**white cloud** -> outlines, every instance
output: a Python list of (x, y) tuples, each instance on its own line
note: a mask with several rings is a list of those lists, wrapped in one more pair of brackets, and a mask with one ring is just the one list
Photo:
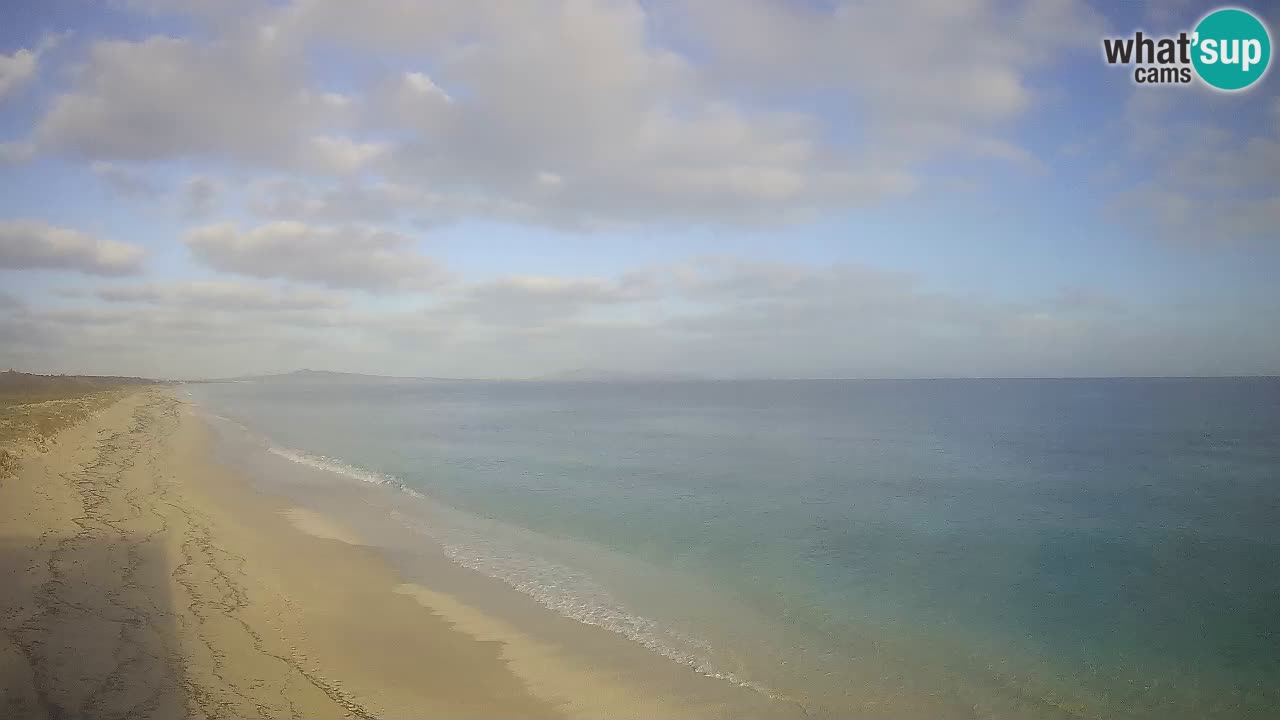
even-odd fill
[[(1136, 89), (1124, 113), (1135, 142), (1130, 145), (1135, 165), (1153, 168), (1149, 174), (1128, 181), (1118, 190), (1111, 209), (1131, 222), (1157, 230), (1161, 237), (1202, 245), (1275, 240), (1280, 221), (1280, 122), (1257, 133), (1225, 129), (1213, 114), (1191, 112), (1196, 106), (1183, 94), (1171, 92), (1144, 92), (1147, 88)], [(1222, 112), (1238, 112), (1251, 99), (1206, 93), (1199, 100)], [(1255, 100), (1265, 108), (1275, 101)]]
[(0, 220), (0, 269), (33, 269), (70, 270), (97, 275), (125, 275), (139, 273), (142, 269), (145, 253), (139, 246), (91, 236), (72, 229), (54, 226), (38, 220)]
[[(683, 55), (659, 44), (644, 8), (633, 1), (564, 0), (539, 6), (494, 2), (438, 6), (394, 2), (363, 7), (323, 0), (300, 0), (277, 10), (265, 4), (238, 25), (216, 24), (213, 39), (154, 37), (138, 42), (98, 41), (68, 91), (57, 97), (36, 134), (43, 148), (113, 162), (145, 162), (194, 157), (317, 174), (373, 173), (388, 182), (444, 197), (437, 204), (467, 215), (497, 212), (529, 222), (579, 226), (686, 219), (738, 222), (783, 220), (821, 208), (870, 204), (915, 188), (910, 168), (873, 162), (825, 142), (826, 127), (813, 116), (759, 104), (743, 105), (712, 84)], [(391, 72), (384, 87), (348, 96), (317, 87), (304, 64), (305, 48), (318, 42), (353, 45), (374, 54), (401, 47), (412, 66)], [(200, 4), (166, 2), (165, 9), (207, 17)]]
[(28, 49), (20, 49), (9, 55), (0, 54), (0, 103), (16, 92), (30, 81), (36, 75), (38, 63), (38, 53)]
[(419, 54), (450, 37), (485, 28), (488, 14), (501, 10), (528, 18), (538, 10), (509, 3), (510, 8), (500, 8), (501, 0), (480, 0), (463, 3), (425, 3), (412, 0), (386, 0), (376, 4), (355, 5), (339, 0), (294, 0), (283, 9), (277, 22), (287, 33), (341, 39), (344, 43), (366, 50), (383, 50), (406, 54)]
[[(430, 358), (417, 367), (398, 366), (394, 372), (464, 376), (536, 376), (579, 366), (645, 372), (680, 371), (709, 376), (867, 376), (1193, 374), (1269, 372), (1280, 366), (1280, 338), (1260, 333), (1250, 317), (1262, 317), (1265, 307), (1226, 311), (1194, 303), (1203, 312), (1171, 314), (1090, 288), (1070, 288), (1020, 302), (932, 289), (915, 276), (856, 265), (819, 266), (713, 258), (635, 270), (613, 278), (514, 277), (456, 287), (450, 297), (416, 312), (367, 319), (365, 347), (384, 349), (388, 358)], [(1239, 322), (1220, 322), (1225, 313)]]
[(8, 97), (14, 95), (38, 75), (42, 56), (48, 51), (56, 47), (65, 37), (66, 33), (61, 34), (45, 34), (33, 48), (21, 48), (8, 55), (0, 54), (0, 104)]
[(384, 143), (358, 142), (344, 136), (318, 135), (311, 137), (304, 153), (304, 163), (321, 171), (342, 174), (355, 173), (367, 168), (375, 161), (387, 154), (388, 146)]
[(87, 372), (181, 378), (235, 375), (250, 371), (296, 369), (321, 356), (332, 359), (353, 351), (348, 331), (333, 326), (334, 311), (309, 310), (257, 312), (196, 312), (193, 306), (149, 303), (118, 306), (20, 310), (9, 314), (0, 313), (0, 363), (46, 372)]
[[(305, 0), (216, 11), (217, 4), (194, 0), (138, 0), (144, 10), (188, 15), (208, 25), (207, 37), (97, 42), (69, 91), (58, 97), (36, 133), (44, 148), (115, 162), (197, 157), (318, 176), (361, 174), (382, 184), (412, 188), (424, 213), (450, 219), (470, 215), (580, 228), (680, 221), (775, 224), (827, 209), (871, 205), (915, 190), (919, 165), (947, 153), (1002, 159), (1039, 171), (1043, 167), (1027, 150), (997, 135), (1035, 99), (1027, 76), (1058, 53), (1096, 39), (1097, 16), (1077, 0), (1017, 0), (1007, 15), (983, 3), (839, 2), (832, 9), (756, 1), (641, 4), (638, 0), (562, 0), (533, 4), (489, 1), (449, 4), (390, 2), (365, 5), (332, 0)], [(318, 86), (306, 50), (322, 45), (343, 47), (379, 60), (383, 80), (342, 95)], [(793, 97), (833, 90), (854, 110), (851, 119), (800, 110)]]
[(460, 288), (453, 299), (437, 307), (436, 314), (479, 326), (519, 326), (534, 328), (580, 316), (598, 308), (613, 307), (659, 300), (654, 287), (627, 277), (617, 281), (594, 278), (566, 278), (524, 275), (517, 275), (473, 284)]
[(721, 81), (764, 96), (818, 91), (839, 93), (854, 106), (870, 153), (905, 160), (927, 158), (941, 152), (972, 153), (997, 141), (990, 135), (1030, 107), (1038, 92), (1029, 75), (1064, 51), (1096, 45), (1103, 19), (1082, 0), (1020, 0), (1008, 3), (881, 0), (825, 3), (777, 3), (766, 0), (713, 0), (666, 5), (666, 28), (710, 48), (713, 70)]
[[(409, 73), (384, 101), (385, 116), (411, 135), (389, 162), (386, 170), (395, 182), (438, 188), (451, 184), (536, 205), (550, 221), (662, 221), (670, 219), (757, 220), (823, 207), (867, 204), (909, 190), (914, 185), (909, 171), (860, 163), (823, 144), (821, 124), (807, 115), (763, 107), (742, 107), (706, 83), (687, 58), (658, 44), (649, 29), (649, 18), (638, 4), (627, 2), (559, 2), (536, 7), (515, 4), (481, 3), (454, 19), (458, 35), (441, 31), (437, 47), (429, 49), (442, 65), (430, 78)], [(326, 32), (357, 41), (362, 37), (331, 26)], [(381, 31), (393, 40), (396, 32), (387, 26)], [(485, 42), (467, 42), (477, 32)]]
[(1273, 299), (1227, 306), (1193, 296), (1175, 312), (1117, 297), (1094, 288), (1074, 287), (1013, 303), (985, 295), (940, 291), (914, 276), (855, 265), (825, 266), (712, 258), (638, 269), (614, 276), (514, 276), (451, 286), (415, 311), (383, 310), (346, 306), (342, 295), (240, 283), (166, 283), (99, 288), (95, 295), (110, 301), (99, 307), (14, 308), (0, 314), (0, 363), (40, 362), (43, 369), (74, 371), (67, 358), (77, 358), (101, 372), (126, 370), (160, 376), (231, 375), (322, 365), (336, 369), (394, 374), (487, 377), (537, 376), (579, 366), (652, 373), (674, 369), (709, 376), (853, 376), (1180, 374), (1261, 373), (1280, 370), (1280, 336), (1259, 330), (1259, 321), (1277, 310)]
[(345, 308), (348, 304), (345, 296), (331, 292), (291, 289), (287, 290), (231, 281), (193, 281), (104, 287), (97, 290), (96, 297), (110, 303), (133, 303), (197, 309), (202, 311), (263, 312), (278, 311), (335, 310)]
[(58, 96), (36, 130), (42, 147), (94, 159), (143, 162), (182, 157), (204, 157), (256, 165), (264, 163), (301, 163), (307, 155), (305, 139), (340, 125), (342, 112), (334, 109), (333, 103), (306, 88), (300, 49), (246, 29), (213, 42), (157, 36), (137, 42), (113, 41), (94, 42), (71, 90)]
[(433, 226), (473, 216), (496, 218), (520, 222), (535, 222), (546, 219), (545, 212), (531, 202), (485, 194), (481, 192), (446, 189), (438, 191), (416, 185), (383, 181), (363, 182), (350, 180), (318, 185), (291, 178), (278, 177), (253, 181), (247, 189), (248, 210), (264, 218), (299, 220), (308, 222), (346, 224), (366, 222), (382, 223), (403, 219), (420, 226)]
[(170, 15), (187, 16), (216, 21), (224, 21), (250, 14), (260, 9), (262, 5), (261, 0), (124, 0), (124, 4), (133, 9), (155, 15)]
[[(1038, 171), (1044, 168), (1028, 151), (996, 136), (1035, 99), (1027, 76), (1061, 51), (1096, 43), (1099, 16), (1078, 0), (1022, 0), (1005, 15), (984, 3), (892, 2), (836, 3), (832, 10), (793, 4), (757, 2), (638, 3), (573, 0), (540, 4), (485, 2), (450, 5), (395, 3), (359, 8), (333, 0), (309, 0), (292, 4), (277, 22), (286, 33), (344, 43), (368, 51), (387, 48), (427, 60), (433, 71), (406, 70), (374, 97), (371, 112), (408, 136), (384, 166), (393, 182), (437, 189), (453, 186), (527, 203), (545, 223), (590, 225), (682, 219), (751, 222), (784, 220), (817, 209), (872, 204), (916, 188), (915, 165), (945, 153), (1005, 159)], [(815, 114), (784, 110), (793, 96), (833, 89), (843, 94), (855, 110), (854, 142), (832, 144), (828, 133), (849, 134), (848, 118), (837, 128)]]
[(277, 221), (244, 231), (231, 224), (217, 224), (194, 229), (185, 235), (184, 242), (196, 259), (217, 270), (265, 278), (275, 277), (315, 283), (335, 288), (356, 288), (376, 292), (388, 292), (433, 289), (448, 278), (440, 263), (416, 252), (411, 238), (394, 232), (365, 227), (317, 227), (294, 221)]
[(419, 99), (424, 99), (430, 102), (438, 102), (452, 105), (453, 99), (444, 91), (425, 73), (417, 72), (405, 72), (404, 77), (404, 83), (406, 91)]

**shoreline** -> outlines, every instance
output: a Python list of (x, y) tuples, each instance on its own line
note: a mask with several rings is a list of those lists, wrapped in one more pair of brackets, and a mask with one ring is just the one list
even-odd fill
[[(447, 581), (470, 571), (460, 568), (427, 581), (406, 578), (383, 552), (362, 543), (360, 533), (339, 517), (264, 492), (215, 456), (213, 433), (191, 404), (166, 389), (134, 391), (56, 436), (48, 450), (24, 452), (16, 476), (0, 481), (0, 674), (0, 707), (8, 718), (38, 718), (63, 715), (154, 717), (357, 717), (361, 718), (478, 717), (719, 717), (733, 711), (733, 693), (657, 655), (635, 675), (682, 685), (662, 688), (637, 682), (575, 650), (573, 637), (554, 641), (466, 602)], [(621, 649), (622, 638), (593, 638), (606, 653)], [(700, 691), (684, 703), (684, 682)], [(622, 654), (625, 662), (648, 663), (641, 655)]]
[(423, 536), (418, 525), (440, 519), (412, 513), (419, 505), (439, 511), (437, 504), (389, 477), (351, 466), (333, 458), (317, 458), (263, 442), (251, 429), (193, 404), (216, 446), (213, 458), (231, 466), (254, 492), (280, 505), (279, 516), (298, 530), (319, 537), (360, 545), (391, 566), (401, 583), (390, 591), (405, 595), (482, 642), (498, 642), (508, 666), (539, 699), (552, 703), (562, 716), (574, 718), (625, 717), (717, 718), (734, 716), (797, 718), (807, 714), (797, 702), (700, 671), (613, 629), (566, 614), (502, 579), (453, 558), (433, 532)]

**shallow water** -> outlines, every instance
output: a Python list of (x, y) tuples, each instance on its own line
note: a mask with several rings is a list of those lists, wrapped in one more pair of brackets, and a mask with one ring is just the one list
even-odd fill
[(817, 714), (887, 717), (1271, 718), (1280, 702), (1280, 381), (1169, 379), (571, 383), (280, 380), (186, 386), (205, 409), (237, 422), (282, 460), (408, 491), (389, 519), (415, 530), (459, 564), (502, 580), (568, 617), (613, 631), (700, 672), (799, 701)]

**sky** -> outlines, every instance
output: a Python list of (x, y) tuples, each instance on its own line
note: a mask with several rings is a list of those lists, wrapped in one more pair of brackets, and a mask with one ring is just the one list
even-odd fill
[[(1204, 85), (1144, 86), (1102, 60), (1102, 37), (1185, 31), (1217, 3), (1126, 0), (470, 0), (466, 2), (307, 0), (42, 0), (0, 6), (0, 365), (27, 371), (202, 378), (313, 369), (411, 376), (529, 378), (582, 369), (720, 377), (1015, 377), (1280, 374), (1280, 74), (1273, 70), (1245, 92), (1223, 93)], [(1280, 28), (1280, 4), (1242, 1), (1273, 29)]]

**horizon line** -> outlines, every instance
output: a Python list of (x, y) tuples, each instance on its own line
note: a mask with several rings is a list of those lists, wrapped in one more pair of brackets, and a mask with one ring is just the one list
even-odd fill
[(959, 375), (915, 376), (680, 376), (676, 373), (632, 373), (625, 371), (598, 371), (604, 374), (616, 374), (616, 377), (554, 377), (555, 373), (529, 377), (455, 377), (420, 375), (389, 375), (343, 371), (304, 369), (275, 373), (265, 373), (218, 377), (150, 377), (143, 375), (100, 374), (90, 373), (52, 373), (30, 372), (11, 368), (6, 371), (33, 375), (96, 378), (129, 378), (171, 383), (202, 383), (248, 381), (281, 378), (303, 373), (322, 375), (339, 375), (390, 380), (447, 381), (454, 382), (535, 382), (558, 383), (661, 382), (741, 382), (764, 381), (780, 382), (831, 381), (931, 381), (964, 380), (1156, 380), (1274, 379), (1280, 377), (1280, 373), (1220, 374), (1216, 375)]

